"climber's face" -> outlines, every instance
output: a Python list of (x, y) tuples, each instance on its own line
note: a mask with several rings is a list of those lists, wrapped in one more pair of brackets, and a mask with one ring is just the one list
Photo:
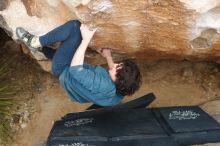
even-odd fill
[(123, 66), (123, 64), (121, 63), (114, 63), (114, 66), (113, 67), (109, 69), (109, 74), (113, 82), (117, 81), (116, 80), (116, 78), (117, 70), (122, 68)]

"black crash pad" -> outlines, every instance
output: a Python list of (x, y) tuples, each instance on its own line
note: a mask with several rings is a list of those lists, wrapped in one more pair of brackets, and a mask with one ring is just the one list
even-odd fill
[[(142, 107), (138, 108), (138, 105), (132, 106), (132, 102), (125, 108), (113, 108), (93, 110), (77, 113), (70, 113), (63, 117), (60, 121), (56, 121), (48, 137), (47, 146), (120, 146), (173, 146), (209, 143), (216, 142), (220, 142), (220, 124), (198, 107), (194, 106), (154, 108), (147, 109)], [(123, 104), (119, 106), (123, 107)]]
[(203, 110), (196, 106), (192, 107), (175, 107), (163, 108), (159, 108), (159, 111), (167, 124), (169, 125), (172, 130), (172, 132), (180, 133), (183, 132), (197, 132), (207, 130), (214, 130), (219, 129), (219, 123), (214, 120), (206, 113)]

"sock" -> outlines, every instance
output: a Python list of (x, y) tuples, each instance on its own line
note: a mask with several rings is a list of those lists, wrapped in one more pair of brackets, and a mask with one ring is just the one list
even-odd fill
[(39, 40), (39, 37), (36, 36), (35, 35), (31, 41), (31, 46), (35, 48), (39, 48), (42, 47)]

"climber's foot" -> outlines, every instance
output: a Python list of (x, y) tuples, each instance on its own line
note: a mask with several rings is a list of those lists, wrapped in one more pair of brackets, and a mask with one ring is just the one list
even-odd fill
[(40, 48), (38, 48), (32, 47), (31, 42), (34, 37), (37, 37), (31, 34), (23, 28), (22, 27), (18, 27), (17, 29), (16, 27), (16, 34), (20, 41), (21, 41), (27, 46), (31, 53), (33, 55), (36, 60), (45, 60), (49, 59), (44, 55), (43, 51), (42, 53)]

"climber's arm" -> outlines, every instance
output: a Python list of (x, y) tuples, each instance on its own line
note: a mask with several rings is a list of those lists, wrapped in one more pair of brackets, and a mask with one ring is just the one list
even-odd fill
[(71, 62), (71, 66), (83, 65), (84, 60), (85, 52), (89, 44), (89, 43), (93, 36), (96, 30), (97, 29), (93, 30), (88, 30), (90, 29), (86, 26), (82, 24), (80, 28), (82, 36), (82, 41), (80, 45), (77, 49), (75, 53)]
[(77, 50), (74, 55), (71, 63), (71, 66), (82, 65), (83, 65), (85, 52), (87, 47), (89, 43), (88, 41), (85, 41), (83, 39), (80, 45), (77, 49)]

